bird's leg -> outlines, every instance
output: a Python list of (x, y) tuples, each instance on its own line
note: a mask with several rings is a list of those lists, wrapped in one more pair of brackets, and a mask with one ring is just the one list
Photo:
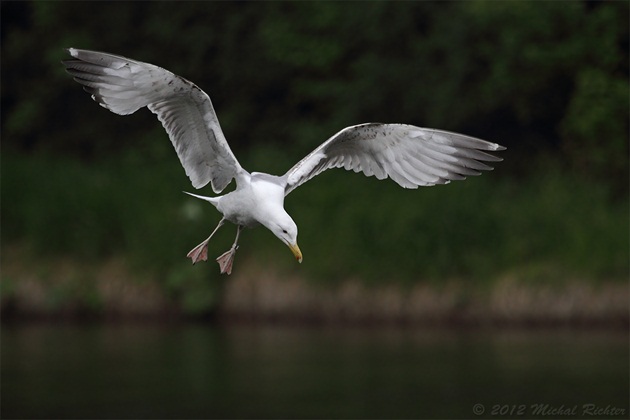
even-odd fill
[(220, 266), (221, 274), (226, 273), (230, 276), (236, 252), (237, 248), (238, 250), (238, 245), (237, 245), (240, 233), (244, 226), (238, 225), (236, 237), (231, 249), (226, 252), (220, 256), (216, 260)]
[(208, 238), (191, 250), (187, 255), (188, 258), (191, 258), (193, 265), (199, 261), (207, 261), (207, 252), (208, 242), (221, 226), (225, 223), (225, 219), (222, 218), (216, 227), (213, 231)]

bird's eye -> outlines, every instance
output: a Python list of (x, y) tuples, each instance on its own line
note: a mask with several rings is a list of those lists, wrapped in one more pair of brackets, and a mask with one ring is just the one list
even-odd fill
[(288, 234), (287, 230), (283, 229), (282, 231), (284, 234)]

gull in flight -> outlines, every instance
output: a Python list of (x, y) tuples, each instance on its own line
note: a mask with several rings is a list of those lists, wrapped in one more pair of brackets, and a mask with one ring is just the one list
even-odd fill
[(503, 146), (461, 134), (403, 124), (366, 123), (347, 127), (332, 136), (281, 176), (257, 172), (249, 172), (241, 166), (227, 143), (209, 96), (193, 83), (158, 66), (107, 53), (69, 48), (68, 52), (72, 58), (63, 61), (67, 71), (101, 106), (119, 115), (129, 115), (146, 106), (155, 114), (164, 127), (193, 186), (198, 189), (210, 184), (216, 194), (221, 193), (232, 180), (236, 179), (236, 190), (223, 195), (210, 197), (186, 193), (213, 204), (223, 216), (208, 238), (186, 254), (194, 262), (207, 261), (208, 243), (217, 230), (228, 220), (237, 225), (236, 237), (231, 249), (217, 258), (222, 273), (231, 273), (240, 233), (244, 227), (264, 226), (289, 247), (298, 262), (302, 262), (302, 254), (297, 243), (298, 228), (284, 208), (284, 199), (292, 190), (329, 168), (343, 168), (382, 180), (388, 177), (404, 188), (413, 188), (448, 183), (452, 180), (461, 180), (493, 168), (482, 162), (495, 162), (503, 160), (488, 153), (503, 150)]

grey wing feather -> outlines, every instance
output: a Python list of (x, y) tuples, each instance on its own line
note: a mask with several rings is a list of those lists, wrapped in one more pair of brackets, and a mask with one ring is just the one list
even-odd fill
[(345, 128), (326, 141), (288, 171), (283, 177), (286, 183), (285, 194), (289, 193), (302, 184), (327, 169), (341, 167), (381, 179), (389, 177), (406, 189), (447, 183), (453, 180), (463, 180), (468, 176), (479, 175), (482, 170), (493, 169), (483, 162), (495, 162), (503, 160), (487, 152), (504, 151), (505, 147), (479, 139), (451, 132), (399, 124), (368, 123)]
[(219, 194), (234, 178), (241, 174), (243, 170), (230, 148), (220, 127), (219, 122), (208, 95), (191, 82), (157, 66), (106, 53), (71, 48), (67, 50), (73, 58), (63, 62), (67, 70), (101, 106), (119, 115), (128, 115), (146, 106), (156, 115), (166, 130), (183, 167), (195, 188), (201, 188), (210, 182), (214, 191)]

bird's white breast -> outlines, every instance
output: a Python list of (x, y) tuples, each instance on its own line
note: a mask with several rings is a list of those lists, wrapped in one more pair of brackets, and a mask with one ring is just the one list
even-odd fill
[(251, 174), (251, 184), (252, 192), (258, 204), (263, 207), (270, 206), (276, 207), (277, 206), (283, 207), (285, 192), (285, 188), (284, 184), (279, 177), (267, 174), (255, 172)]
[(237, 224), (249, 227), (253, 227), (261, 223), (261, 221), (266, 220), (268, 213), (279, 208), (283, 208), (284, 196), (284, 185), (280, 182), (278, 177), (260, 173), (252, 173), (250, 178), (238, 186), (236, 190), (222, 197), (218, 205), (218, 209), (222, 212), (225, 218), (230, 221)]

